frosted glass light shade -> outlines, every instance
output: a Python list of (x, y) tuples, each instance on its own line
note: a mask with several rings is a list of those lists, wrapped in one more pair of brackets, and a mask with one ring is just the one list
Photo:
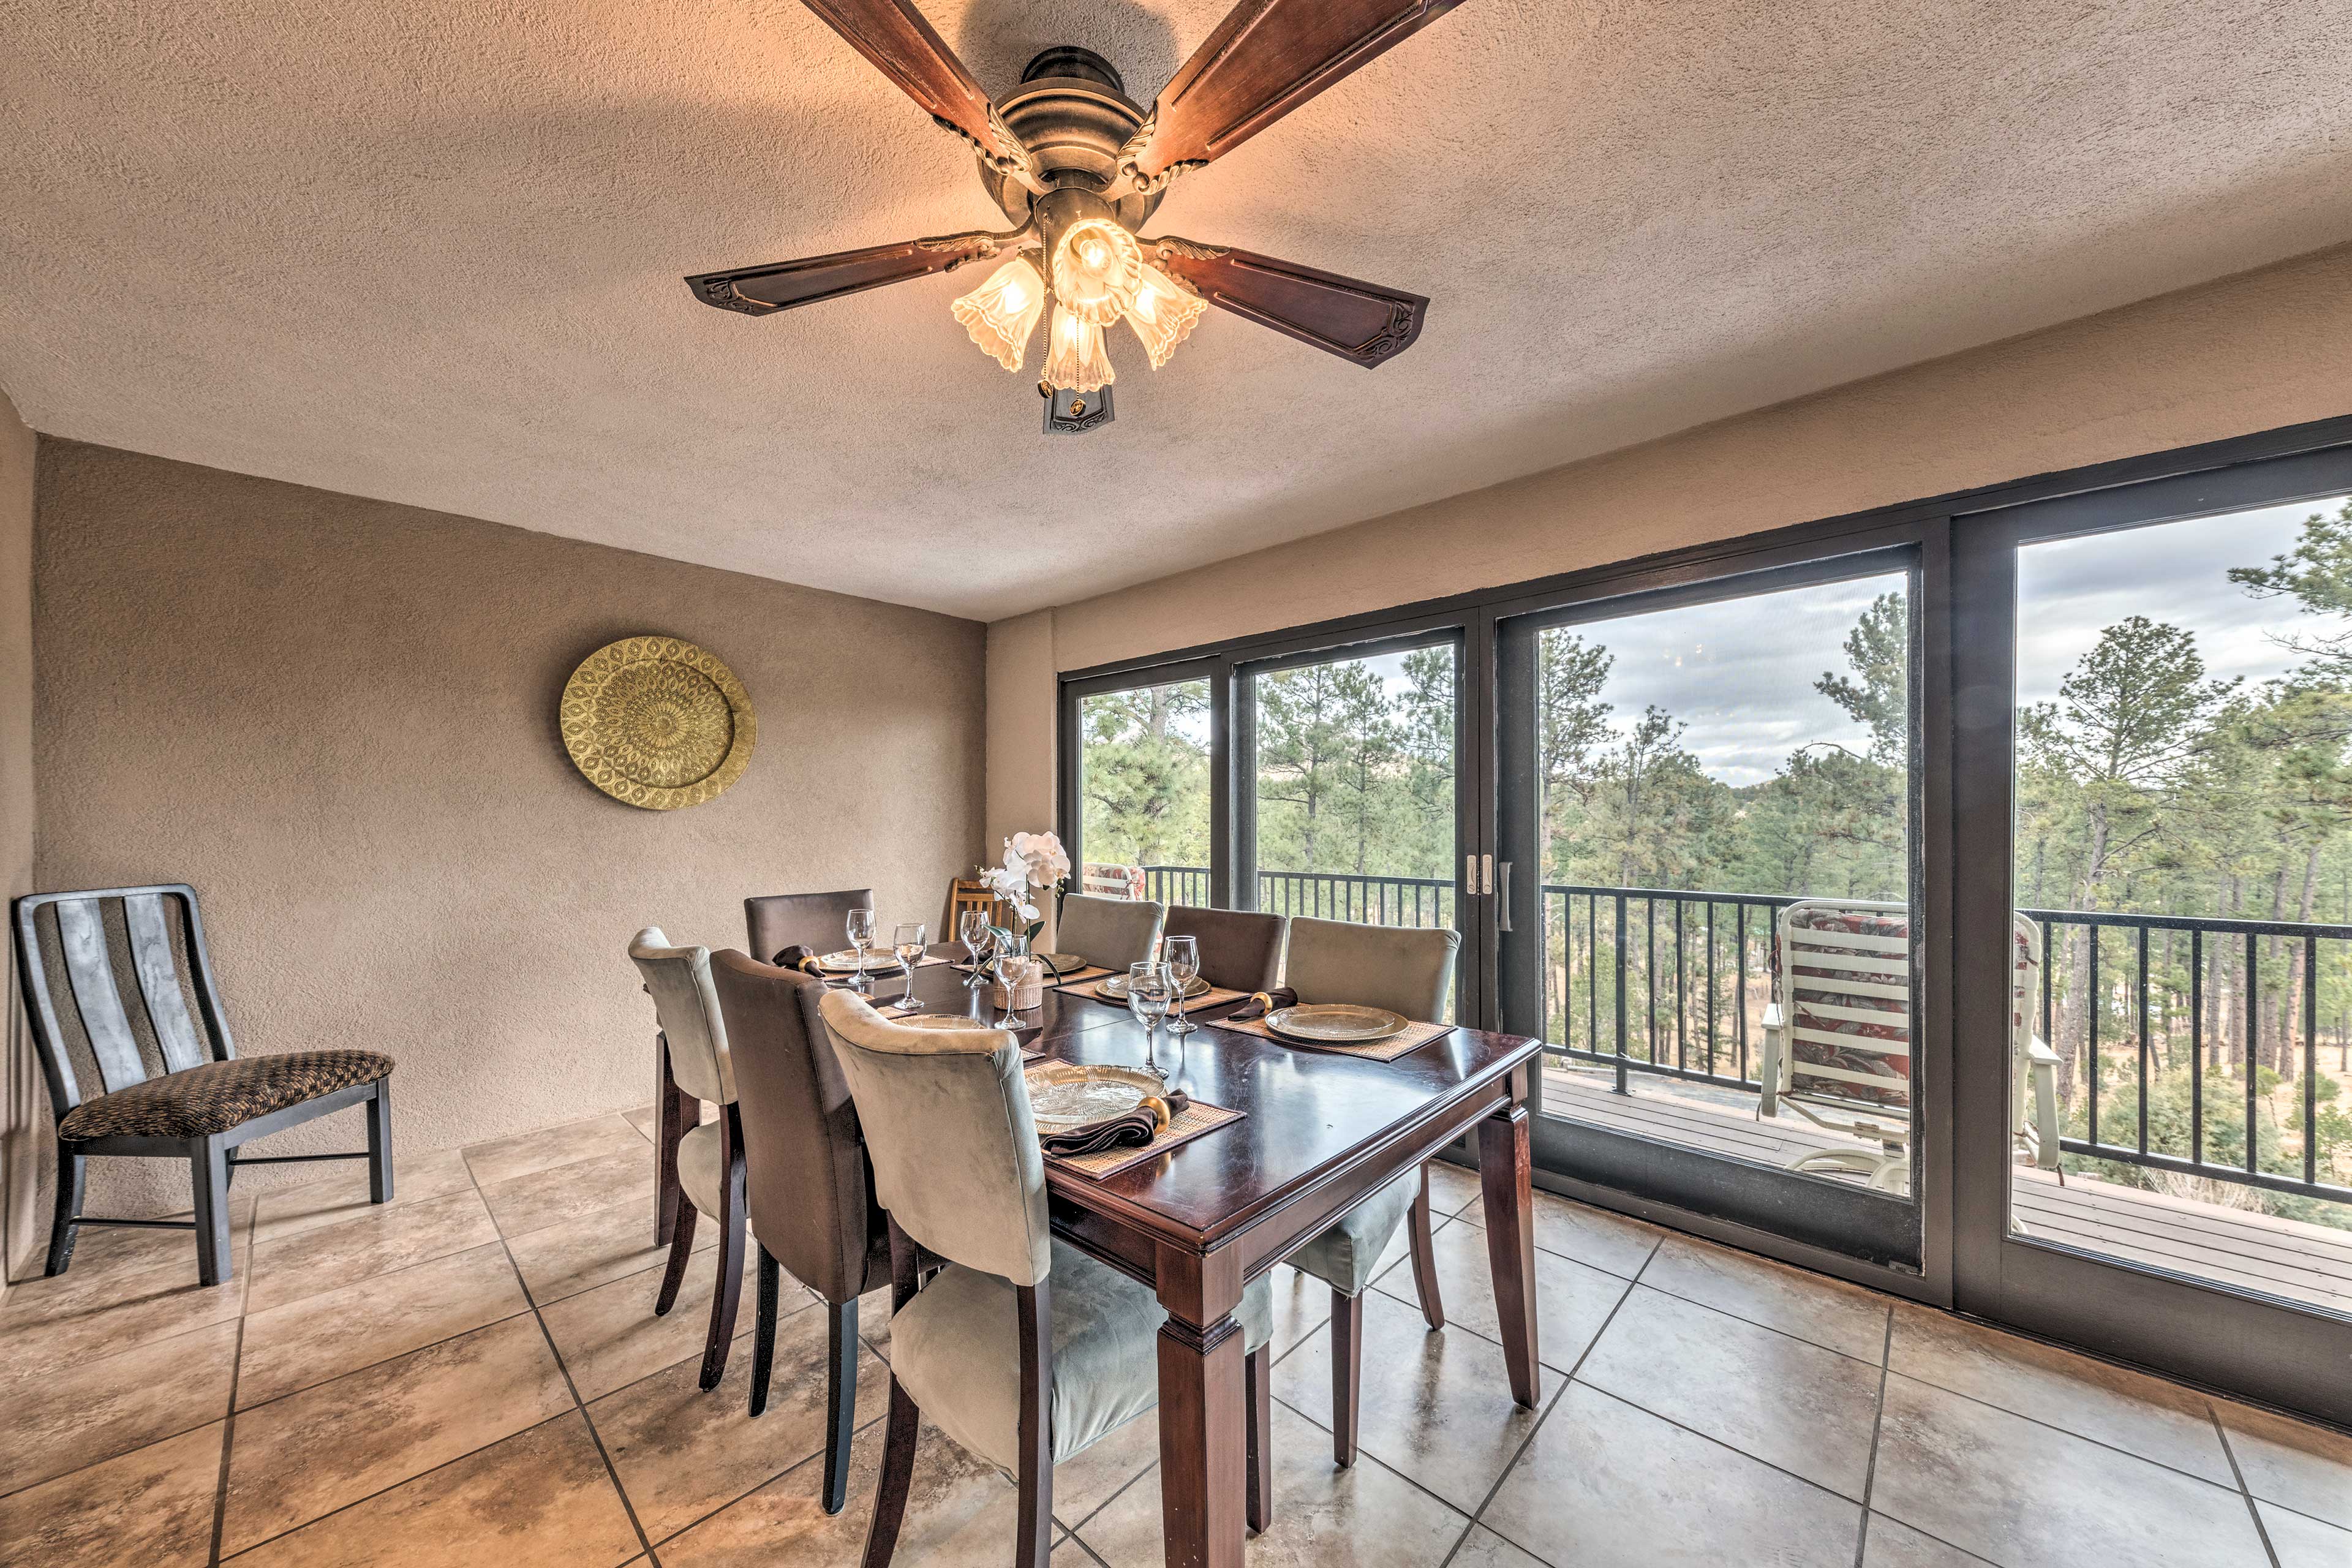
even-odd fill
[(1057, 389), (1088, 393), (1115, 381), (1115, 373), (1106, 351), (1101, 327), (1071, 312), (1061, 304), (1057, 296), (1044, 375), (1045, 382)]
[(1143, 259), (1134, 237), (1115, 222), (1094, 217), (1071, 225), (1056, 244), (1051, 264), (1051, 277), (1057, 306), (1098, 327), (1112, 324), (1129, 306), (1140, 286)]
[(1043, 277), (1024, 254), (1007, 262), (973, 290), (951, 302), (953, 315), (965, 328), (974, 343), (996, 359), (1006, 370), (1018, 372), (1025, 356), (1025, 347), (1042, 314), (1045, 293)]
[(1140, 285), (1125, 318), (1144, 345), (1154, 371), (1161, 367), (1188, 336), (1207, 307), (1205, 301), (1152, 266), (1142, 265)]

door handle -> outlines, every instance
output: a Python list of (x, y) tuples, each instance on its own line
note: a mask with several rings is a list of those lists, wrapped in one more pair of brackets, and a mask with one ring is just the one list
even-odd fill
[(1499, 931), (1509, 932), (1513, 930), (1510, 914), (1510, 878), (1512, 863), (1507, 860), (1498, 862), (1497, 868), (1500, 874), (1499, 922)]

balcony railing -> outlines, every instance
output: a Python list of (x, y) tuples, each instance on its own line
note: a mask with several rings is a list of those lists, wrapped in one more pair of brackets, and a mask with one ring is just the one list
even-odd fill
[[(2352, 1067), (2352, 1026), (2339, 1019), (2336, 1040), (2323, 1047), (2319, 1022), (2323, 974), (2352, 1001), (2352, 925), (2024, 909), (2042, 939), (2038, 1032), (2060, 1055), (2067, 1154), (2305, 1197), (2352, 1201), (2321, 1130), (2345, 1112), (2331, 1103), (2321, 1051), (2336, 1051), (2339, 1075)], [(1545, 918), (1544, 1037), (1553, 1055), (1613, 1068), (1622, 1092), (1634, 1073), (1757, 1092), (1777, 915), (1798, 896), (1548, 884), (1541, 888)], [(1454, 884), (1446, 879), (1261, 869), (1256, 907), (1271, 912), (1411, 926), (1453, 924)], [(1208, 868), (1146, 866), (1145, 896), (1172, 903), (1207, 904), (1211, 891)], [(2292, 1084), (2293, 1111), (2281, 1118), (2275, 1088)], [(2287, 1149), (2284, 1133), (2300, 1131), (2301, 1149)]]

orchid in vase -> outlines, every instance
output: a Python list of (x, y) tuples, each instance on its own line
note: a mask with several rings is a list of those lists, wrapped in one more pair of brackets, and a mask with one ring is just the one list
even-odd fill
[(1002, 864), (981, 871), (979, 878), (1024, 927), (1017, 939), (1010, 930), (996, 928), (1001, 952), (1026, 952), (1044, 927), (1043, 916), (1035, 894), (1048, 894), (1057, 899), (1072, 870), (1071, 860), (1056, 835), (1050, 833), (1016, 833), (1005, 840)]

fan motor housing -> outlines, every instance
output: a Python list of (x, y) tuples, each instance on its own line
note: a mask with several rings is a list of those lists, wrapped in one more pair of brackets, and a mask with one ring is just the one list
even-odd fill
[[(1145, 119), (1145, 110), (1125, 96), (1121, 78), (1108, 61), (1088, 50), (1067, 45), (1045, 49), (1031, 61), (1020, 88), (996, 105), (1007, 126), (1035, 158), (1049, 183), (1097, 192), (1108, 184), (1117, 168), (1118, 154)], [(980, 174), (991, 195), (1015, 223), (1027, 221), (1034, 196), (1018, 183), (980, 163)], [(1113, 208), (1118, 222), (1131, 232), (1139, 228), (1159, 204), (1160, 193), (1127, 195)]]

